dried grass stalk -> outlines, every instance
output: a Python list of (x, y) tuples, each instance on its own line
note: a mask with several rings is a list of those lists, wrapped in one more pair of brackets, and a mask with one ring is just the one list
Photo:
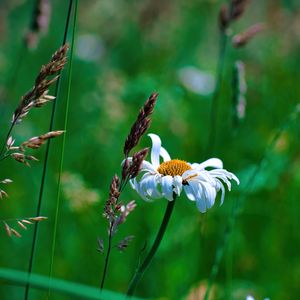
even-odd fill
[[(26, 225), (30, 225), (34, 223), (32, 222), (37, 222), (42, 221), (47, 219), (48, 218), (41, 216), (37, 216), (39, 217), (32, 217), (23, 219), (15, 220), (18, 225), (22, 230), (26, 230), (28, 229)], [(5, 230), (8, 236), (11, 237), (13, 235), (19, 238), (21, 237), (21, 235), (17, 230), (10, 226), (7, 222), (3, 221), (4, 227)]]
[(248, 0), (231, 0), (229, 7), (227, 5), (223, 5), (220, 10), (219, 15), (219, 26), (221, 30), (221, 31), (225, 31), (229, 26), (231, 23), (235, 21), (242, 16), (245, 10)]
[(150, 117), (153, 112), (154, 107), (156, 103), (158, 95), (158, 93), (152, 93), (145, 103), (141, 109), (135, 122), (132, 126), (129, 134), (126, 139), (123, 150), (125, 157), (128, 157), (130, 151), (138, 144), (141, 137), (146, 131), (149, 127), (150, 123)]
[(20, 147), (23, 149), (26, 147), (28, 148), (37, 149), (41, 147), (47, 140), (58, 136), (64, 133), (64, 131), (51, 131), (37, 137), (33, 137), (27, 141), (23, 142)]
[(118, 176), (116, 175), (115, 175), (112, 180), (111, 182), (109, 194), (109, 197), (106, 203), (104, 210), (104, 216), (112, 222), (115, 218), (116, 214), (115, 211), (120, 209), (120, 206), (116, 204), (120, 195), (119, 189), (120, 185), (120, 181)]
[(29, 92), (22, 96), (21, 100), (13, 115), (12, 121), (13, 125), (19, 122), (27, 115), (31, 108), (36, 107), (40, 107), (52, 100), (56, 98), (48, 94), (48, 90), (50, 86), (58, 79), (58, 75), (50, 79), (48, 77), (56, 74), (63, 68), (67, 61), (66, 53), (69, 47), (66, 43), (54, 53), (50, 62), (42, 67), (38, 75), (35, 80), (35, 84)]

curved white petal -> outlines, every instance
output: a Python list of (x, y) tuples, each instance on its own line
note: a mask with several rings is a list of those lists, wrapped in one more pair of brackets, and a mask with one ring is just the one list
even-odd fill
[(169, 176), (164, 176), (161, 178), (162, 194), (166, 199), (170, 201), (174, 200), (173, 197), (173, 177), (168, 175)]
[(205, 188), (206, 193), (205, 194), (205, 198), (207, 209), (209, 209), (213, 206), (215, 202), (216, 194), (217, 193), (215, 188), (208, 183), (204, 182), (203, 183), (203, 184)]
[(194, 201), (196, 200), (195, 196), (192, 189), (189, 185), (184, 185), (183, 187), (187, 197), (189, 200)]
[(151, 162), (155, 169), (157, 169), (158, 168), (160, 164), (160, 160), (159, 160), (161, 145), (161, 141), (158, 135), (154, 134), (148, 134), (152, 141), (151, 158)]
[(153, 173), (157, 173), (157, 171), (155, 167), (149, 162), (144, 160), (142, 163), (141, 167), (141, 171), (149, 171)]
[(157, 180), (156, 176), (158, 175), (154, 175), (147, 173), (149, 174), (145, 174), (141, 180), (139, 186), (140, 184), (140, 189), (144, 195), (148, 196), (152, 198), (160, 198), (161, 196), (161, 195), (157, 189)]
[(196, 205), (198, 209), (201, 213), (205, 213), (206, 211), (206, 203), (204, 199), (200, 198), (196, 200)]
[(220, 169), (223, 168), (223, 163), (220, 159), (216, 158), (211, 158), (199, 164), (192, 164), (192, 167), (198, 169), (205, 169), (207, 167), (211, 167)]
[(173, 191), (179, 196), (181, 194), (182, 188), (182, 177), (178, 175), (176, 175), (175, 177), (174, 175), (173, 182), (173, 188), (174, 186)]
[(228, 178), (231, 179), (233, 174), (223, 169), (217, 169), (209, 171), (210, 175), (223, 181), (227, 186), (229, 191), (231, 190), (231, 183), (228, 179)]
[(137, 181), (135, 177), (133, 180), (130, 180), (130, 183), (133, 189), (135, 189), (142, 198), (144, 200), (148, 202), (149, 202), (153, 201), (146, 196), (146, 192), (145, 194), (140, 187), (140, 185)]
[(171, 159), (171, 158), (169, 154), (165, 148), (161, 147), (160, 150), (160, 155), (163, 159), (164, 162), (172, 160)]
[(200, 173), (200, 171), (194, 170), (189, 170), (185, 171), (182, 175), (182, 179), (184, 180), (188, 180), (193, 178), (199, 175)]
[(223, 204), (225, 196), (225, 189), (222, 183), (219, 182), (219, 184), (218, 188), (221, 189), (221, 197), (220, 206)]
[(199, 173), (197, 177), (195, 177), (195, 180), (198, 180), (205, 181), (212, 185), (213, 187), (215, 184), (215, 179), (214, 177), (210, 175), (209, 171), (203, 170), (200, 172)]

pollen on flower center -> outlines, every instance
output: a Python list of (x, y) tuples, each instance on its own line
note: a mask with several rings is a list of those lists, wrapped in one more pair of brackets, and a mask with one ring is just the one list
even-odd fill
[(182, 160), (181, 160), (176, 159), (165, 162), (164, 162), (158, 167), (157, 171), (164, 176), (169, 175), (173, 177), (177, 175), (179, 175), (181, 176), (185, 171), (190, 170), (192, 169), (190, 165), (186, 162)]

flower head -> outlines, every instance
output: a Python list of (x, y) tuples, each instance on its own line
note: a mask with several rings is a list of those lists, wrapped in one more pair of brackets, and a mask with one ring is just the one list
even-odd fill
[[(144, 200), (149, 201), (156, 198), (165, 198), (172, 202), (174, 193), (179, 196), (183, 190), (190, 201), (195, 201), (198, 209), (203, 213), (214, 205), (217, 192), (221, 190), (221, 204), (224, 202), (225, 191), (224, 184), (231, 190), (231, 179), (235, 180), (239, 185), (239, 180), (234, 174), (223, 169), (223, 164), (221, 160), (216, 158), (212, 158), (200, 163), (189, 163), (183, 160), (176, 159), (172, 159), (168, 153), (161, 145), (161, 141), (158, 135), (153, 134), (149, 134), (152, 141), (151, 158), (151, 163), (144, 160), (141, 166), (142, 177), (139, 181), (135, 178), (130, 181), (132, 186), (140, 195)], [(164, 162), (159, 162), (161, 157)], [(206, 170), (208, 167), (213, 169)]]

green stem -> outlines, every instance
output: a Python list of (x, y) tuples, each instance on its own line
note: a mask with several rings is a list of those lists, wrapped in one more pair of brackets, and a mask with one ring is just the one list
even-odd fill
[(103, 289), (105, 280), (107, 272), (108, 264), (111, 251), (112, 239), (112, 231), (114, 224), (114, 222), (111, 222), (109, 230), (108, 248), (105, 260), (105, 264), (104, 268), (101, 282), (100, 286), (101, 292)]
[[(48, 164), (49, 155), (50, 151), (51, 140), (48, 140), (46, 147), (43, 167), (38, 200), (36, 210), (36, 216), (39, 216), (40, 214), (42, 203), (44, 193), (44, 189), (45, 183)], [(39, 225), (37, 221), (34, 227), (33, 237), (31, 247), (28, 269), (28, 278), (31, 274), (33, 269), (34, 260), (36, 251), (36, 247), (38, 236), (38, 231)], [(57, 97), (59, 93), (61, 84), (61, 77), (59, 76), (56, 84), (54, 96), (55, 96), (55, 100), (53, 102), (52, 110), (51, 114), (49, 127), (49, 131), (52, 131), (54, 126), (54, 118), (56, 110)], [(69, 0), (69, 2), (67, 14), (67, 18), (65, 27), (63, 41), (62, 46), (66, 43), (69, 26), (73, 4), (73, 0)], [(27, 283), (25, 289), (24, 300), (28, 300), (29, 298), (30, 285), (31, 284)], [(62, 74), (60, 70), (59, 75)]]
[[(71, 86), (72, 81), (73, 63), (73, 59), (75, 40), (76, 27), (77, 23), (78, 1), (80, 0), (75, 0), (74, 14), (73, 18), (72, 31), (73, 29), (72, 36), (70, 52), (68, 76), (68, 84), (66, 100), (66, 104), (63, 130), (66, 132), (63, 136), (62, 146), (60, 156), (60, 164), (57, 183), (56, 200), (56, 204), (54, 220), (54, 225), (52, 237), (52, 241), (51, 254), (49, 275), (50, 281), (52, 278), (52, 274), (53, 272), (56, 243), (58, 226), (59, 212), (61, 204), (61, 199), (60, 195), (61, 189), (61, 177), (63, 170), (64, 159), (65, 153), (66, 137), (66, 133), (68, 125), (69, 108), (70, 104)], [(48, 291), (47, 299), (50, 299), (50, 287)]]
[(176, 194), (174, 192), (173, 197), (174, 201), (168, 201), (168, 204), (161, 224), (160, 228), (153, 244), (147, 256), (143, 262), (137, 269), (131, 281), (127, 292), (127, 296), (132, 296), (136, 288), (144, 273), (148, 267), (152, 260), (161, 242), (164, 235), (171, 216), (174, 206), (176, 198)]

